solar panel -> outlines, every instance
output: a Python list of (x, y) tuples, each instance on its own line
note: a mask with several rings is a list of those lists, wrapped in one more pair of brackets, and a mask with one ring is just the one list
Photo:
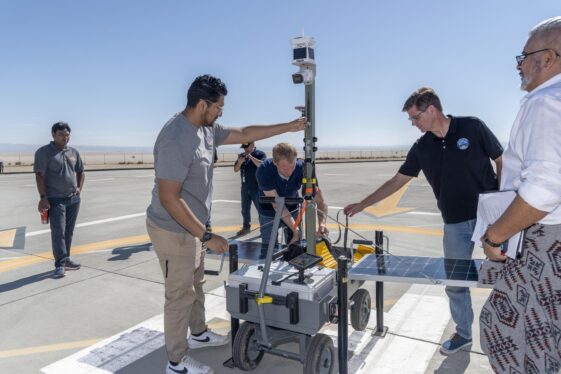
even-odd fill
[(480, 268), (482, 260), (476, 259), (471, 260), (461, 259), (450, 259), (430, 257), (408, 256), (380, 255), (372, 254), (364, 257), (350, 268), (349, 273), (349, 279), (376, 281), (386, 281), (408, 283), (437, 284), (466, 287), (478, 287), (478, 272)]

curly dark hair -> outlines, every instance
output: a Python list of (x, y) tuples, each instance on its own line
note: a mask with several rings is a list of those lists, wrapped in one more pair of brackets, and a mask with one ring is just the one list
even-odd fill
[(63, 130), (67, 130), (70, 134), (71, 130), (71, 129), (67, 122), (58, 122), (54, 124), (53, 125), (51, 130), (52, 132), (52, 134), (54, 134), (58, 131)]
[(206, 101), (213, 102), (217, 102), (221, 95), (226, 96), (227, 94), (227, 89), (225, 84), (220, 79), (210, 75), (206, 74), (197, 77), (191, 85), (187, 93), (187, 107), (194, 108), (201, 99)]

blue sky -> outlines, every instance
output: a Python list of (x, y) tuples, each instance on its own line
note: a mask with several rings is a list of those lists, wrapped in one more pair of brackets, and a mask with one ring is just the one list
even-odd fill
[[(561, 14), (560, 0), (380, 1), (310, 1), (222, 0), (208, 1), (168, 0), (162, 1), (120, 0), (73, 1), (19, 0), (0, 2), (0, 143), (42, 144), (50, 140), (50, 125), (59, 120), (68, 121), (73, 128), (73, 145), (151, 146), (159, 130), (172, 114), (184, 109), (187, 87), (197, 75), (209, 73), (224, 79), (229, 90), (221, 123), (229, 126), (283, 122), (298, 117), (294, 106), (303, 103), (304, 87), (292, 83), (290, 75), (298, 69), (291, 64), (290, 39), (304, 32), (316, 39), (316, 122), (319, 147), (348, 146), (376, 147), (411, 143), (420, 135), (401, 111), (402, 103), (414, 89), (425, 85), (432, 86), (440, 94), (446, 114), (479, 116), (493, 130), (501, 141), (506, 141), (522, 95), (513, 57), (522, 51), (529, 29), (541, 20)], [(291, 134), (260, 143), (269, 146), (283, 139), (300, 145), (302, 136)]]

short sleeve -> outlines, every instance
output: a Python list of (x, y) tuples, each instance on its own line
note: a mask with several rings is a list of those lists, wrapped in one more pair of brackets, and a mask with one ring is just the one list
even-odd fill
[(268, 191), (275, 190), (274, 178), (271, 174), (270, 167), (273, 164), (267, 163), (263, 163), (256, 169), (256, 177), (260, 190), (264, 191)]
[(34, 173), (44, 173), (46, 172), (47, 164), (47, 158), (43, 148), (39, 148), (35, 153), (34, 158), (34, 162), (33, 169)]
[(485, 152), (488, 157), (494, 160), (501, 156), (503, 152), (503, 148), (499, 141), (496, 137), (486, 125), (483, 121), (479, 120), (478, 122), (480, 134), (481, 134), (482, 145)]
[(155, 148), (155, 178), (173, 180), (182, 183), (186, 178), (189, 172), (190, 164), (187, 160), (192, 160), (194, 155), (194, 151), (193, 147), (182, 147), (176, 139), (165, 137), (160, 139)]
[(399, 173), (407, 176), (414, 177), (418, 176), (421, 169), (418, 159), (416, 156), (416, 152), (418, 147), (418, 142), (416, 142), (409, 151), (406, 158), (405, 162), (400, 166)]
[(84, 169), (83, 161), (80, 154), (77, 150), (74, 149), (73, 151), (74, 151), (76, 155), (76, 159), (75, 172), (80, 173), (81, 173), (85, 170)]
[(216, 122), (213, 126), (214, 135), (214, 146), (216, 147), (223, 144), (230, 133), (230, 130), (223, 126), (217, 123)]

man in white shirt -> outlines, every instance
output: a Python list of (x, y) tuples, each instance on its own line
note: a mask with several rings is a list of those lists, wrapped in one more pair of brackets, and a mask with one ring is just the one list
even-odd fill
[(532, 29), (521, 55), (516, 56), (517, 66), (521, 79), (521, 89), (529, 93), (522, 99), (520, 109), (512, 128), (508, 145), (503, 154), (501, 190), (516, 190), (518, 195), (500, 218), (490, 226), (482, 239), (485, 253), (491, 260), (505, 261), (500, 245), (521, 230), (525, 235), (521, 259), (506, 258), (504, 269), (482, 310), (480, 318), (481, 344), (495, 372), (519, 373), (558, 373), (561, 369), (561, 54), (561, 17), (555, 17), (542, 22)]

